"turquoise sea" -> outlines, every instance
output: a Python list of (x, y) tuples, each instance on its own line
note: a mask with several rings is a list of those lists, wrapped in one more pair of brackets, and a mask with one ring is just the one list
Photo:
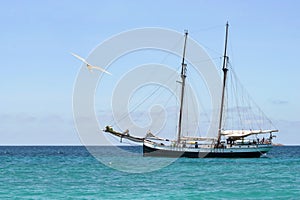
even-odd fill
[[(155, 171), (144, 173), (129, 173), (117, 170), (103, 164), (93, 157), (85, 147), (75, 146), (1, 146), (0, 150), (0, 199), (128, 199), (300, 199), (300, 146), (292, 146), (274, 147), (266, 157), (250, 159), (202, 159), (180, 158), (165, 167)], [(163, 159), (144, 157), (140, 155), (135, 158), (137, 162), (143, 160), (152, 164)], [(141, 147), (121, 147), (130, 151), (141, 152)], [(111, 159), (125, 160), (129, 158), (110, 154)], [(101, 147), (99, 151), (108, 152), (107, 147)]]

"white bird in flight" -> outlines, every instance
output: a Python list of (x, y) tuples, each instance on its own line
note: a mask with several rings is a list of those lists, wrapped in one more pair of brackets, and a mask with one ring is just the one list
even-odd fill
[(100, 67), (96, 66), (94, 66), (90, 64), (83, 58), (76, 54), (71, 52), (72, 55), (83, 62), (84, 63), (85, 63), (87, 67), (91, 72), (92, 70), (93, 69), (97, 69), (101, 71), (110, 75), (112, 75), (111, 73)]

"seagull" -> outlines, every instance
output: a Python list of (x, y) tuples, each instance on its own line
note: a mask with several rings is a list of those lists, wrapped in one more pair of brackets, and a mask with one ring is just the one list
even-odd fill
[(90, 64), (83, 58), (76, 54), (71, 52), (72, 55), (83, 62), (84, 63), (85, 63), (87, 67), (91, 72), (92, 70), (93, 69), (97, 69), (101, 71), (110, 75), (112, 75), (111, 73), (100, 67), (96, 66), (94, 66)]

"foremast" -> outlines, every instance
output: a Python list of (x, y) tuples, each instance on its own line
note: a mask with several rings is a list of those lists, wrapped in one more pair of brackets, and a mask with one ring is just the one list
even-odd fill
[(219, 120), (218, 133), (217, 146), (221, 145), (220, 144), (222, 128), (223, 113), (224, 107), (225, 93), (226, 87), (227, 71), (228, 73), (227, 62), (228, 62), (227, 49), (228, 31), (228, 29), (229, 25), (227, 21), (226, 26), (225, 43), (224, 53), (223, 60), (222, 70), (223, 72), (223, 78), (222, 93), (221, 102)]
[(181, 90), (180, 107), (178, 123), (178, 132), (177, 143), (180, 143), (181, 138), (182, 126), (182, 122), (183, 104), (184, 96), (185, 86), (186, 72), (186, 68), (187, 64), (185, 62), (186, 44), (187, 40), (188, 32), (186, 29), (185, 32), (184, 44), (183, 53), (182, 61), (181, 66), (182, 64), (181, 71)]

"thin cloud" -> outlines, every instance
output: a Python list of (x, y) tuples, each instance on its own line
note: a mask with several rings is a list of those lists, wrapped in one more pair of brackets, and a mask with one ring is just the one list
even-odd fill
[(23, 113), (20, 113), (16, 114), (2, 114), (0, 115), (0, 119), (3, 124), (6, 123), (12, 123), (21, 124), (32, 123), (37, 121), (37, 118), (35, 116), (28, 114)]
[(227, 112), (235, 113), (238, 112), (246, 112), (251, 110), (251, 107), (245, 106), (237, 106), (229, 108), (228, 107)]
[(290, 103), (288, 101), (284, 100), (273, 100), (272, 103), (276, 105), (284, 105)]

